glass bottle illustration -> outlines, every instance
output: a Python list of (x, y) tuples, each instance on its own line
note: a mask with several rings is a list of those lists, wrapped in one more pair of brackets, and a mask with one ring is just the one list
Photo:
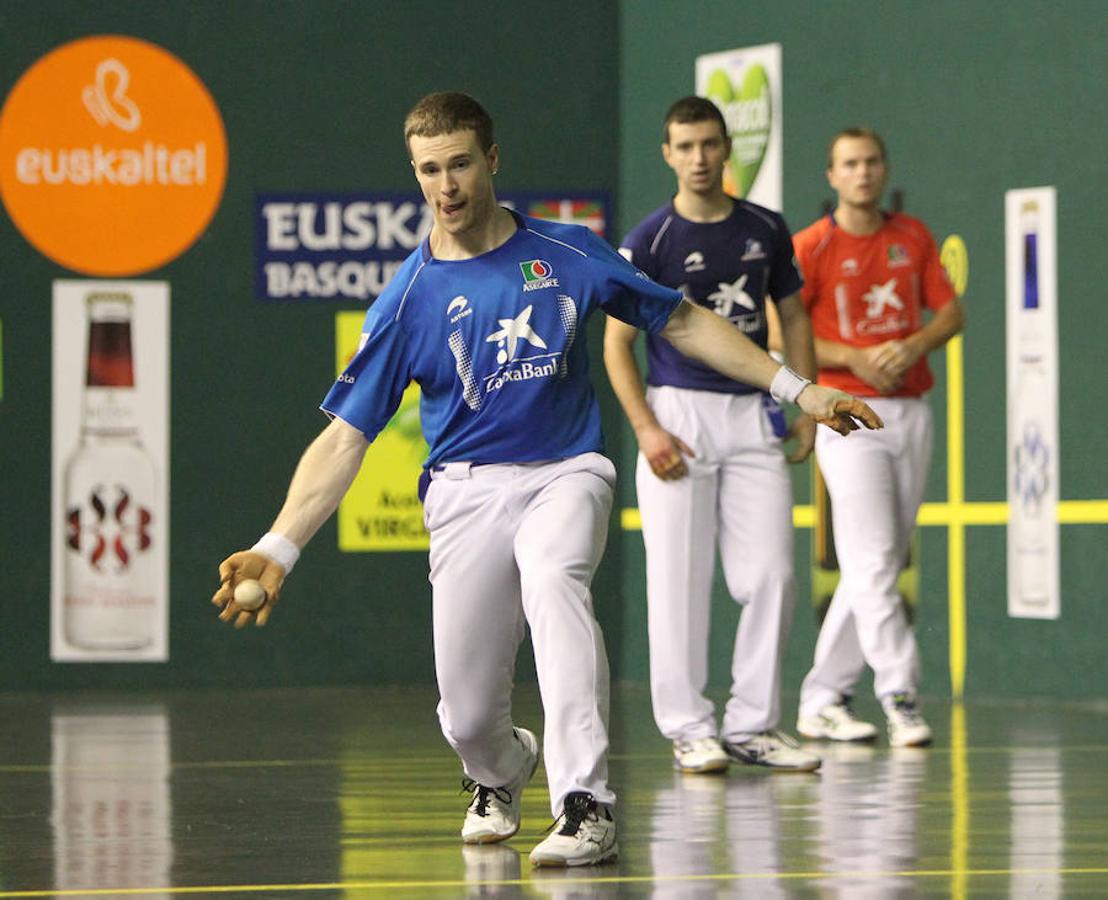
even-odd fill
[(87, 363), (81, 414), (80, 443), (67, 462), (65, 474), (65, 547), (64, 634), (70, 645), (91, 650), (121, 650), (142, 648), (153, 642), (158, 600), (152, 550), (156, 477), (153, 461), (141, 444), (132, 352), (132, 297), (124, 292), (91, 292), (86, 299), (88, 328)]

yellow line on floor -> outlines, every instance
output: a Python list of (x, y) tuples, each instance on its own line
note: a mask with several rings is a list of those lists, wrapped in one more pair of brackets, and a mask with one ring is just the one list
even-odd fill
[(304, 892), (347, 890), (446, 889), (538, 885), (585, 885), (702, 882), (850, 879), (985, 877), (1062, 875), (1069, 876), (1108, 875), (1108, 867), (1085, 867), (1081, 868), (1026, 868), (975, 869), (881, 870), (733, 873), (661, 876), (653, 875), (632, 875), (563, 877), (563, 870), (550, 870), (549, 874), (536, 874), (529, 878), (497, 880), (445, 880), (348, 881), (297, 884), (221, 885), (136, 888), (95, 888), (48, 890), (0, 891), (0, 898), (88, 896), (139, 896), (151, 894), (198, 894)]

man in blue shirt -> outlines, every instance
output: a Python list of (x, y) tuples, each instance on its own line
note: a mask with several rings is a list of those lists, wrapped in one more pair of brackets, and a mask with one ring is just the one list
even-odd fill
[[(500, 162), (490, 117), (477, 102), (462, 93), (438, 93), (421, 99), (405, 120), (405, 136), (417, 180), (433, 215), (433, 229), (367, 313), (361, 348), (321, 405), (333, 419), (304, 453), (272, 529), (252, 549), (231, 555), (220, 566), (221, 587), (212, 598), (224, 622), (265, 624), (300, 550), (335, 509), (355, 477), (366, 449), (397, 408), (403, 389), (413, 379), (422, 389), (422, 423), (430, 448), (425, 517), (429, 537), (436, 673), (440, 692), (439, 717), (444, 735), (460, 757), (472, 797), (462, 829), (463, 842), (505, 841), (519, 830), (521, 793), (538, 764), (538, 741), (533, 733), (512, 723), (510, 701), (515, 655), (526, 625), (530, 626), (545, 715), (544, 747), (552, 811), (560, 826), (530, 853), (534, 866), (574, 866), (606, 862), (617, 854), (613, 793), (606, 782), (608, 672), (602, 637), (592, 612), (591, 580), (603, 549), (616, 472), (604, 455), (585, 346), (580, 339), (588, 315), (600, 309), (671, 341), (734, 376), (771, 389), (842, 433), (881, 424), (866, 406), (848, 395), (820, 388), (778, 364), (715, 316), (682, 301), (681, 294), (653, 283), (584, 228), (539, 222), (498, 207), (492, 183)], [(234, 587), (248, 577), (261, 581), (268, 599), (254, 612), (234, 601)]]
[[(652, 702), (658, 729), (673, 742), (675, 767), (694, 773), (725, 771), (730, 759), (780, 770), (814, 771), (821, 761), (777, 729), (780, 713), (780, 667), (795, 602), (791, 484), (782, 447), (787, 432), (781, 407), (759, 387), (733, 380), (653, 334), (647, 334), (647, 391), (632, 351), (637, 330), (612, 317), (605, 335), (605, 360), (611, 381), (640, 445), (636, 482), (646, 556)], [(806, 379), (816, 377), (810, 320), (797, 293), (802, 282), (794, 262), (790, 232), (780, 214), (724, 193), (723, 168), (732, 150), (723, 116), (711, 101), (693, 95), (675, 102), (666, 113), (663, 156), (678, 178), (676, 196), (632, 229), (619, 251), (654, 280), (682, 291), (691, 302), (708, 309), (764, 349), (767, 343), (767, 302), (772, 300), (780, 318), (787, 360)], [(717, 544), (725, 580), (732, 596), (743, 608), (733, 650), (731, 695), (718, 729), (713, 704), (706, 696), (711, 591)], [(805, 415), (791, 424), (798, 445), (788, 460), (800, 463), (813, 448), (815, 424)]]

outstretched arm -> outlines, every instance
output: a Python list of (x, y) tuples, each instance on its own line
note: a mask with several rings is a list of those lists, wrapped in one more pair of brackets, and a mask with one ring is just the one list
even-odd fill
[(818, 422), (844, 435), (858, 428), (858, 420), (868, 428), (882, 428), (881, 419), (864, 402), (840, 391), (809, 384), (796, 393), (790, 382), (796, 382), (796, 376), (781, 366), (743, 334), (712, 312), (684, 300), (675, 310), (661, 334), (683, 353), (701, 361), (727, 376), (763, 389), (793, 402)]
[[(221, 585), (211, 602), (221, 608), (220, 620), (235, 621), (236, 627), (242, 627), (254, 618), (258, 626), (265, 624), (278, 597), (283, 581), (299, 552), (335, 510), (356, 476), (369, 443), (360, 431), (339, 418), (334, 418), (309, 446), (302, 456), (291, 481), (285, 501), (269, 532), (255, 549), (234, 553), (219, 565)], [(260, 581), (267, 594), (266, 603), (255, 613), (242, 610), (233, 601), (234, 587), (247, 577)]]

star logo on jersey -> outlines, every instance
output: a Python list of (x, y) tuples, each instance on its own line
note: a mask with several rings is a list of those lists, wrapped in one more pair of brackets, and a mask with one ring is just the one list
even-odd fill
[(705, 260), (703, 254), (699, 251), (693, 251), (684, 259), (684, 268), (686, 272), (693, 272), (705, 270)]
[(718, 290), (708, 295), (708, 300), (713, 302), (715, 312), (725, 318), (731, 318), (737, 306), (746, 311), (751, 312), (756, 311), (757, 305), (753, 298), (745, 292), (745, 285), (749, 276), (744, 273), (733, 283), (722, 282), (718, 284)]
[(530, 327), (529, 322), (533, 307), (529, 305), (513, 319), (499, 319), (500, 330), (486, 337), (486, 342), (496, 342), (498, 347), (497, 362), (502, 365), (516, 358), (518, 343), (522, 340), (533, 346), (542, 349), (546, 349), (548, 344)]
[(524, 281), (523, 292), (546, 288), (559, 286), (559, 281), (553, 274), (553, 268), (549, 262), (539, 259), (535, 259), (519, 263)]
[(897, 280), (894, 278), (885, 283), (871, 286), (869, 291), (862, 295), (862, 299), (867, 303), (866, 316), (870, 319), (880, 318), (885, 312), (886, 308), (890, 307), (897, 311), (901, 311), (905, 308), (903, 302), (895, 292)]
[(451, 300), (447, 307), (446, 312), (449, 320), (452, 324), (467, 316), (472, 315), (473, 309), (469, 307), (467, 298), (463, 295), (458, 295)]

